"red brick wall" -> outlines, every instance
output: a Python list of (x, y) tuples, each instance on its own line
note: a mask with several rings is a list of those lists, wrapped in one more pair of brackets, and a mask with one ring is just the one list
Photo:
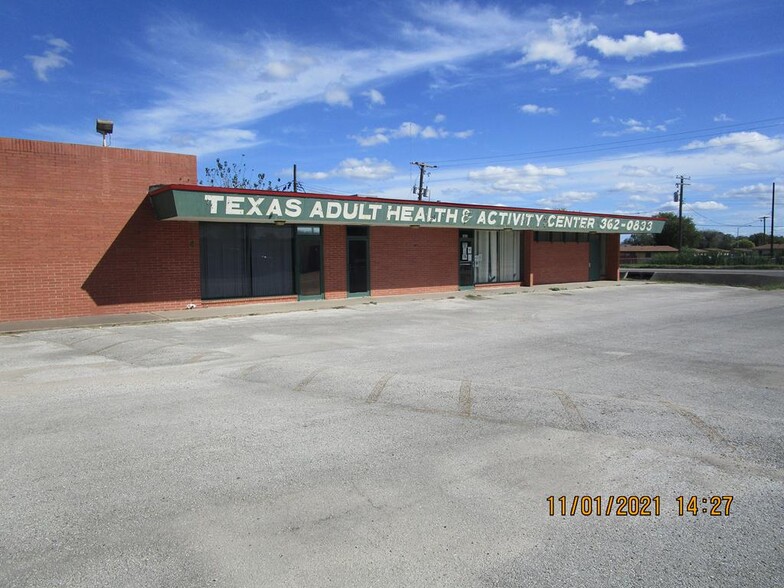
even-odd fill
[(347, 244), (346, 227), (342, 225), (323, 225), (324, 269), (324, 295), (326, 299), (338, 299), (347, 297)]
[(606, 234), (605, 265), (605, 274), (604, 278), (608, 280), (620, 280), (620, 234)]
[(422, 228), (414, 229), (406, 227), (370, 227), (370, 238), (371, 275), (370, 279), (371, 295), (390, 295), (429, 292), (454, 291), (458, 289), (458, 236), (457, 229)]
[(0, 321), (35, 319), (180, 308), (200, 300), (198, 224), (191, 222), (157, 222), (146, 196), (150, 184), (193, 183), (197, 178), (196, 157), (185, 155), (0, 138)]
[(531, 268), (530, 272), (533, 276), (533, 285), (559, 283), (589, 281), (589, 243), (555, 243), (531, 241)]

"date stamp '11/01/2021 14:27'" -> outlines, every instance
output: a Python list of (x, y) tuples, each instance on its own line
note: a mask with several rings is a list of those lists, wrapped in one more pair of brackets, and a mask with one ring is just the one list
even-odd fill
[[(662, 501), (660, 496), (638, 495), (610, 495), (606, 497), (585, 495), (563, 496), (547, 496), (549, 516), (608, 516), (657, 517), (662, 515)], [(730, 508), (734, 497), (732, 495), (688, 496), (681, 495), (674, 498), (672, 512), (681, 517), (688, 515), (697, 516), (701, 514), (713, 517), (730, 517)]]

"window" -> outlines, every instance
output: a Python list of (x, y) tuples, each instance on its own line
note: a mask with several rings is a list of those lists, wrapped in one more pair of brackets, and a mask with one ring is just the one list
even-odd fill
[(201, 273), (202, 299), (209, 299), (285, 295), (294, 293), (293, 266), (293, 228), (289, 226), (278, 226), (258, 224), (224, 223), (200, 223)]
[(487, 283), (519, 281), (520, 255), (520, 231), (492, 231), (478, 230), (475, 234), (475, 274), (474, 279), (475, 283)]
[(356, 226), (350, 225), (346, 227), (347, 236), (352, 237), (368, 237), (369, 233), (369, 226)]

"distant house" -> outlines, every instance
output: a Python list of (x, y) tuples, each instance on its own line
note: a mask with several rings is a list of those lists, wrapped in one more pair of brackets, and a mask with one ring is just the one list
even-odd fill
[[(770, 256), (770, 250), (771, 246), (769, 243), (767, 244), (754, 247), (754, 251), (758, 254), (764, 256)], [(774, 256), (778, 258), (784, 255), (784, 244), (774, 244), (773, 247), (774, 252)], [(623, 246), (621, 246), (621, 251), (623, 251)]]
[(620, 246), (620, 264), (627, 264), (642, 263), (651, 260), (654, 255), (664, 253), (678, 253), (677, 248), (667, 246), (623, 245)]

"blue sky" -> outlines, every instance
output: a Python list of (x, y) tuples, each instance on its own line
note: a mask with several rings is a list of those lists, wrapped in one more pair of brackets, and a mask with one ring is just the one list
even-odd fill
[[(0, 136), (94, 144), (101, 144), (93, 129), (96, 117), (115, 120), (113, 146), (195, 153), (202, 169), (219, 158), (247, 162), (249, 167), (289, 181), (294, 162), (306, 191), (409, 198), (418, 173), (411, 160), (438, 165), (428, 179), (432, 200), (619, 213), (649, 213), (671, 209), (677, 175), (689, 176), (684, 209), (700, 227), (748, 234), (762, 229), (759, 217), (770, 214), (771, 182), (776, 182), (784, 202), (784, 4), (780, 0), (712, 1), (618, 0), (555, 3), (374, 1), (312, 2), (114, 2), (32, 0), (0, 4)], [(777, 206), (777, 233), (783, 233), (784, 217)]]

